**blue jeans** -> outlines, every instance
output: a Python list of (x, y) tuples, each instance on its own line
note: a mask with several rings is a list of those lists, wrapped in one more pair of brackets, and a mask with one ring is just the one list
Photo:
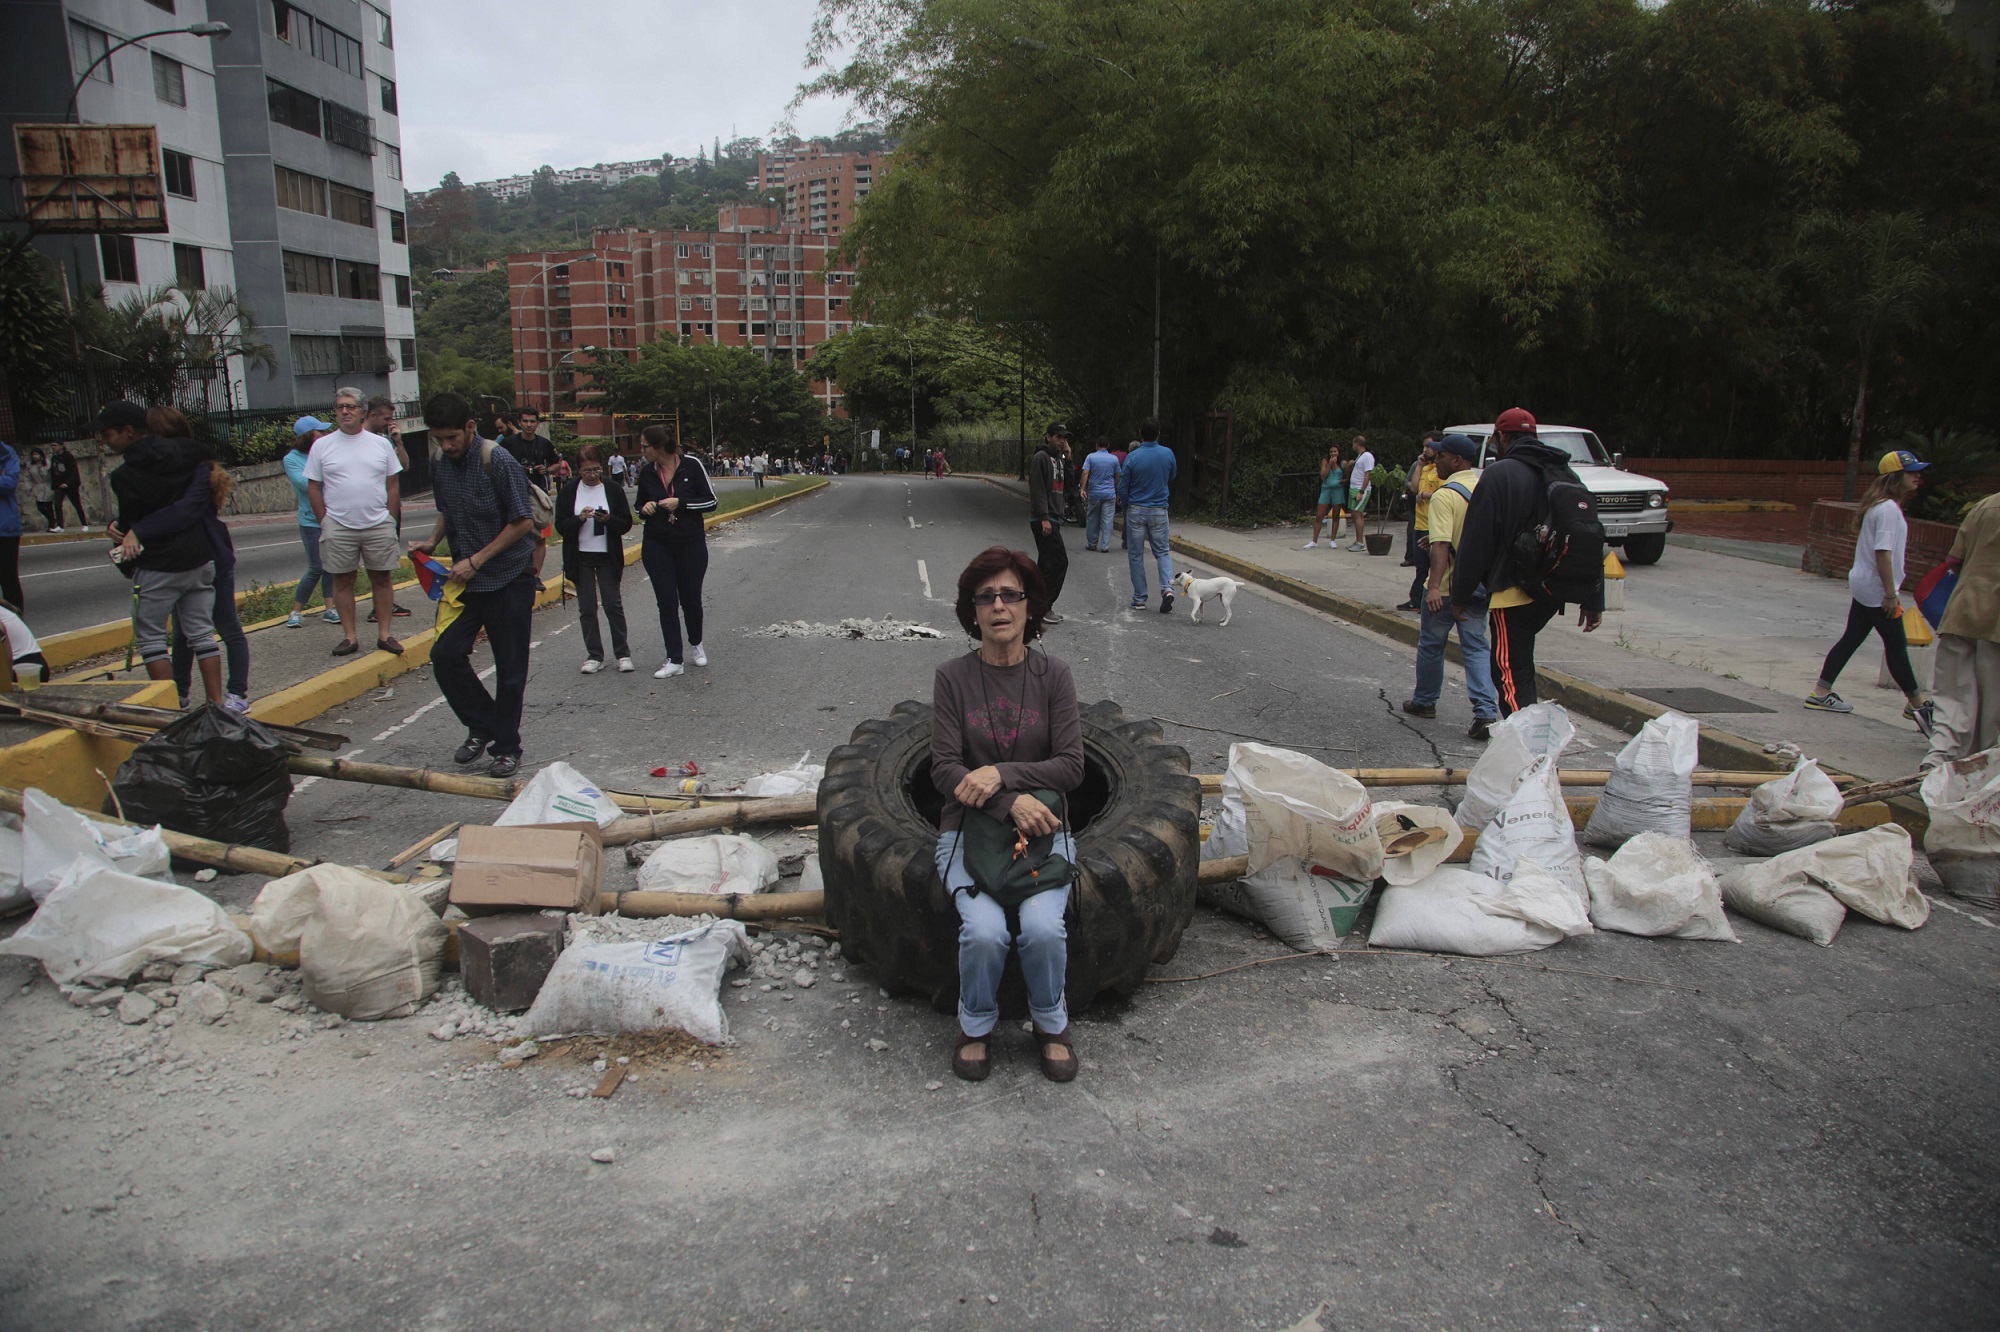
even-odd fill
[(1485, 603), (1474, 603), (1463, 622), (1454, 619), (1449, 601), (1442, 610), (1434, 612), (1426, 608), (1422, 613), (1413, 702), (1434, 707), (1442, 693), (1446, 641), (1454, 626), (1458, 630), (1468, 693), (1475, 719), (1494, 721), (1500, 716), (1492, 680)]
[(1113, 517), (1116, 504), (1115, 495), (1090, 496), (1088, 500), (1086, 531), (1087, 546), (1100, 550), (1107, 550), (1113, 527)]
[(332, 607), (332, 576), (323, 572), (319, 552), (321, 528), (301, 525), (298, 529), (307, 560), (307, 568), (295, 592), (294, 605), (302, 609), (308, 604), (315, 584), (320, 584), (323, 604)]
[[(990, 1034), (999, 1020), (998, 993), (1009, 947), (1018, 945), (1023, 975), (1029, 994), (1031, 1016), (1039, 1030), (1056, 1034), (1068, 1028), (1065, 994), (1067, 953), (1065, 914), (1069, 891), (1068, 886), (1035, 894), (1018, 907), (1020, 934), (1017, 940), (1008, 934), (1005, 910), (989, 894), (968, 891), (973, 881), (963, 865), (962, 841), (955, 832), (940, 835), (935, 858), (939, 874), (950, 890), (962, 921), (959, 936), (959, 1022), (965, 1035), (981, 1038)], [(1057, 835), (1055, 853), (1075, 863), (1074, 839), (1066, 832)], [(986, 817), (969, 811), (966, 817)]]
[(1133, 590), (1133, 604), (1143, 604), (1148, 598), (1145, 559), (1149, 550), (1155, 561), (1161, 590), (1165, 592), (1170, 589), (1173, 576), (1171, 557), (1169, 550), (1168, 511), (1165, 507), (1128, 506), (1126, 516), (1126, 533), (1129, 569)]

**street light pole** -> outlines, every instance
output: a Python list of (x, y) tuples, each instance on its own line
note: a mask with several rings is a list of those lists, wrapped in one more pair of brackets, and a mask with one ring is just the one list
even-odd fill
[(76, 79), (69, 97), (64, 118), (65, 124), (77, 119), (77, 102), (81, 88), (98, 66), (109, 60), (110, 56), (120, 50), (151, 38), (172, 35), (191, 35), (209, 37), (228, 37), (232, 30), (228, 23), (213, 21), (145, 32), (109, 45), (105, 51), (88, 65)]

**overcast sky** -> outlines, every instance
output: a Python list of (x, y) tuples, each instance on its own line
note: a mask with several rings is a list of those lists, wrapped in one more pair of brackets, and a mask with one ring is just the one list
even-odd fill
[[(562, 168), (661, 155), (693, 156), (698, 148), (739, 135), (768, 138), (805, 73), (804, 63), (814, 0), (403, 0), (393, 10), (405, 184), (412, 190), (432, 189), (452, 169), (467, 183), (529, 172), (544, 164)], [(803, 136), (831, 134), (842, 127), (846, 105), (820, 101), (801, 108), (795, 124)]]

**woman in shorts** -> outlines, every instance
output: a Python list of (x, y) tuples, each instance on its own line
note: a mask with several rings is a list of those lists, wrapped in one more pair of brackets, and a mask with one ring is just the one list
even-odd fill
[(1330, 545), (1336, 545), (1347, 500), (1346, 471), (1342, 464), (1342, 447), (1336, 442), (1329, 445), (1327, 453), (1320, 466), (1321, 479), (1312, 534), (1304, 549), (1317, 549), (1322, 524), (1331, 517)]

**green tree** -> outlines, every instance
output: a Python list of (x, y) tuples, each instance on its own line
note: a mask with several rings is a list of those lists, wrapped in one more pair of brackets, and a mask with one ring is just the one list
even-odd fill
[(602, 348), (589, 358), (588, 372), (604, 403), (615, 411), (667, 415), (679, 412), (684, 440), (704, 445), (727, 444), (785, 449), (807, 447), (816, 442), (826, 423), (824, 413), (807, 376), (781, 361), (768, 362), (755, 350), (712, 343), (695, 344), (671, 339), (646, 344), (630, 359)]
[(0, 395), (12, 394), (14, 400), (33, 411), (52, 414), (65, 410), (69, 394), (56, 372), (74, 360), (74, 345), (70, 315), (61, 296), (60, 277), (51, 263), (20, 238), (0, 242)]
[(416, 278), (416, 329), (421, 351), (452, 351), (471, 360), (505, 368), (512, 366), (513, 354), (507, 272), (502, 268), (435, 280), (420, 272)]
[(434, 351), (419, 349), (419, 377), (426, 397), (443, 392), (458, 392), (476, 406), (482, 406), (482, 399), (490, 397), (511, 403), (513, 396), (512, 375), (508, 367), (468, 357), (448, 346)]
[(116, 392), (137, 394), (146, 403), (179, 403), (194, 380), (230, 359), (240, 358), (247, 368), (273, 369), (272, 348), (260, 335), (254, 315), (228, 287), (210, 287), (202, 291), (169, 285), (146, 289), (107, 308), (96, 296), (79, 304), (77, 315), (81, 336), (88, 349), (111, 357), (105, 371)]
[[(1003, 332), (959, 321), (920, 320), (900, 325), (862, 325), (828, 340), (813, 352), (811, 372), (838, 382), (849, 417), (881, 423), (899, 436), (909, 431), (913, 396), (918, 435), (930, 434), (940, 425), (994, 425), (997, 434), (1012, 435), (1024, 419), (1030, 423), (1072, 413), (1075, 401), (1047, 364)], [(1039, 424), (1028, 435), (1038, 439)]]

